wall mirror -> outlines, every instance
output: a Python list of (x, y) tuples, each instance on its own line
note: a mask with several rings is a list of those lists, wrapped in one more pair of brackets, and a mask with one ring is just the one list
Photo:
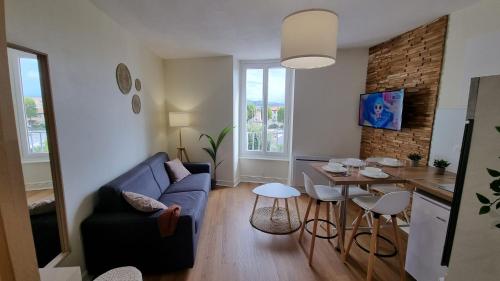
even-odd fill
[(15, 116), (25, 189), (37, 259), (39, 268), (56, 266), (70, 251), (69, 247), (62, 182), (61, 178), (57, 138), (51, 93), (47, 55), (31, 49), (8, 43), (8, 61), (13, 105)]

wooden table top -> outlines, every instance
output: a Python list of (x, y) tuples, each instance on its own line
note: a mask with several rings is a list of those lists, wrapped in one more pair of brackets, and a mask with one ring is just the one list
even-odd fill
[(398, 168), (392, 167), (381, 167), (383, 171), (391, 176), (386, 179), (374, 179), (359, 175), (357, 170), (355, 169), (350, 176), (344, 176), (340, 174), (331, 173), (324, 170), (321, 167), (327, 163), (314, 162), (309, 164), (317, 171), (328, 178), (334, 185), (366, 185), (381, 184), (402, 183), (409, 184), (418, 189), (433, 195), (448, 202), (451, 202), (453, 197), (453, 192), (445, 190), (439, 187), (440, 184), (453, 184), (456, 179), (456, 174), (451, 172), (446, 171), (444, 175), (437, 175), (435, 167), (424, 166), (416, 167), (402, 167)]
[(325, 171), (321, 167), (325, 165), (325, 163), (319, 162), (312, 162), (310, 165), (317, 171), (327, 177), (331, 181), (333, 185), (362, 185), (383, 184), (398, 183), (402, 183), (406, 182), (404, 179), (391, 175), (387, 178), (383, 179), (377, 179), (366, 177), (358, 173), (358, 169), (353, 169), (351, 175), (347, 176), (337, 173), (333, 173)]

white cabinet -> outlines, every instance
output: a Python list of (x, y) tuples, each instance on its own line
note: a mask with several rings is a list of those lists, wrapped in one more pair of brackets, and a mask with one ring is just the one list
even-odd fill
[(419, 193), (414, 193), (411, 215), (410, 232), (406, 257), (406, 271), (412, 275), (417, 281), (437, 281), (441, 277), (445, 276), (447, 268), (440, 265), (446, 234), (450, 210), (450, 206), (437, 201), (429, 197)]

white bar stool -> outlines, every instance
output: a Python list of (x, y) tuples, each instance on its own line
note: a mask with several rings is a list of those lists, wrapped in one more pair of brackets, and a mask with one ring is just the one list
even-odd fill
[[(330, 235), (330, 230), (332, 223), (330, 220), (330, 204), (343, 200), (343, 195), (330, 186), (319, 185), (315, 185), (307, 174), (303, 173), (306, 192), (310, 197), (308, 205), (301, 228), (299, 236), (299, 244), (301, 241), (305, 227), (308, 221), (308, 217), (313, 201), (316, 201), (315, 213), (313, 221), (314, 222), (313, 227), (311, 244), (309, 254), (309, 265), (312, 265), (312, 260), (316, 237), (330, 240), (330, 239), (336, 237)], [(339, 218), (338, 213), (333, 205), (333, 209), (335, 220), (335, 226), (337, 229), (337, 233), (338, 245), (341, 250), (341, 254), (343, 251), (343, 246), (342, 235), (338, 235)], [(327, 223), (326, 231), (327, 235), (326, 237), (317, 235), (317, 231), (318, 221), (322, 221)], [(318, 219), (321, 203), (326, 203), (326, 211), (327, 219), (325, 220)]]
[(354, 198), (353, 201), (361, 208), (358, 212), (357, 219), (350, 238), (347, 245), (344, 256), (344, 262), (346, 262), (355, 236), (364, 213), (368, 211), (372, 213), (374, 218), (374, 223), (370, 243), (370, 252), (367, 273), (367, 281), (371, 281), (373, 277), (373, 270), (375, 255), (377, 248), (380, 225), (380, 216), (385, 215), (391, 216), (391, 218), (396, 245), (396, 249), (399, 261), (400, 269), (400, 280), (404, 281), (406, 275), (404, 267), (404, 259), (400, 252), (402, 248), (401, 241), (399, 236), (396, 215), (402, 212), (408, 205), (410, 201), (410, 193), (407, 191), (398, 191), (386, 194), (382, 196), (372, 197), (362, 197)]

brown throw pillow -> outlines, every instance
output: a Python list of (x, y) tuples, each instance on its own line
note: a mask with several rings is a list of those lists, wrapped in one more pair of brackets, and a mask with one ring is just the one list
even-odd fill
[(173, 178), (174, 182), (177, 182), (190, 175), (192, 174), (187, 170), (179, 159), (174, 159), (174, 160), (166, 162), (166, 165), (172, 178)]
[(129, 192), (123, 191), (122, 195), (127, 202), (134, 208), (139, 211), (144, 212), (152, 212), (160, 210), (164, 210), (167, 209), (167, 206), (160, 202), (154, 199), (144, 195), (135, 193), (133, 192)]

